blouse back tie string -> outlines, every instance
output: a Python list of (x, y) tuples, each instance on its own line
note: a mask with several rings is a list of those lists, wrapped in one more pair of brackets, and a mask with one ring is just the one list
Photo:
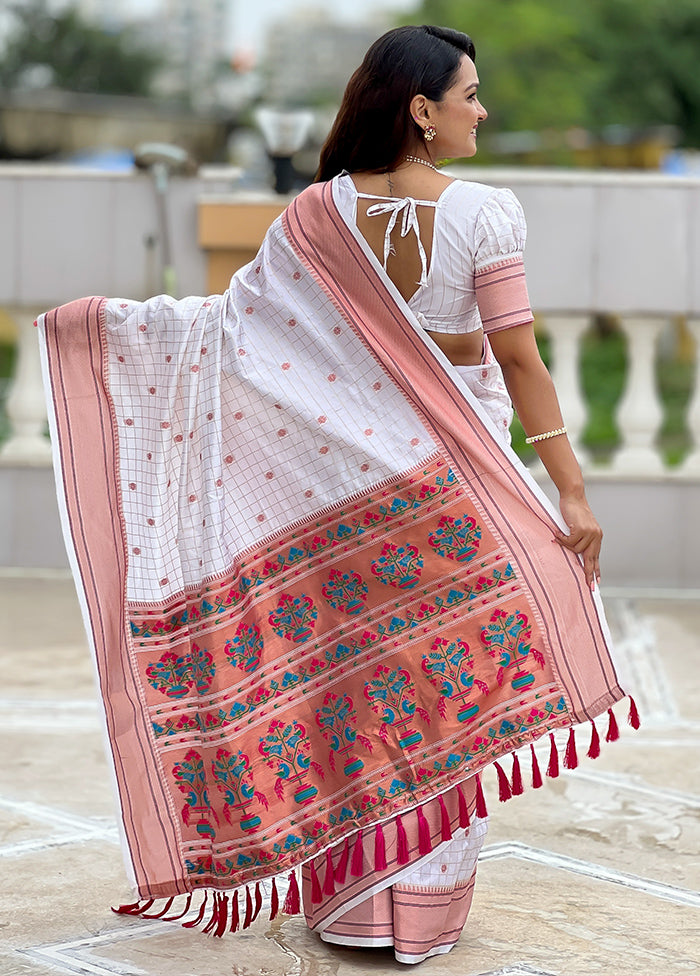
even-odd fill
[[(435, 206), (435, 201), (418, 201), (410, 197), (404, 198), (380, 198), (380, 202), (374, 204), (367, 209), (366, 213), (368, 217), (390, 214), (384, 238), (383, 261), (383, 267), (386, 272), (389, 254), (395, 253), (391, 243), (391, 234), (398, 220), (399, 214), (402, 214), (401, 237), (406, 237), (412, 229), (415, 233), (421, 262), (421, 277), (419, 283), (420, 288), (427, 285), (427, 257), (421, 239), (417, 211), (417, 203)], [(369, 195), (357, 194), (370, 199), (378, 199)]]

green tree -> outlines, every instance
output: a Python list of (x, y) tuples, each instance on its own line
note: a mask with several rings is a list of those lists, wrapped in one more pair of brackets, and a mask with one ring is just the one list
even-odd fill
[(591, 17), (582, 19), (582, 37), (585, 48), (605, 67), (591, 93), (591, 108), (596, 119), (603, 123), (620, 123), (637, 126), (665, 124), (677, 126), (686, 145), (700, 147), (700, 71), (697, 63), (700, 53), (700, 0), (606, 0), (589, 0), (586, 8)]
[(8, 89), (14, 88), (26, 81), (34, 73), (39, 73), (54, 86), (72, 91), (110, 94), (145, 95), (149, 93), (152, 79), (161, 62), (157, 54), (140, 46), (129, 29), (109, 33), (90, 24), (72, 7), (53, 14), (48, 13), (46, 0), (35, 0), (29, 4), (15, 4), (10, 8), (14, 19), (0, 62), (0, 85)]

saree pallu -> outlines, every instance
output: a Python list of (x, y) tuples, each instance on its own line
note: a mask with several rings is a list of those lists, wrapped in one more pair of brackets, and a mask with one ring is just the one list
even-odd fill
[(270, 882), (276, 909), (275, 878), (304, 864), (323, 866), (328, 850), (363, 841), (381, 865), (380, 826), (400, 815), (420, 825), (422, 806), (547, 733), (592, 720), (623, 697), (611, 660), (599, 596), (588, 591), (578, 557), (551, 542), (559, 516), (497, 433), (477, 400), (422, 330), (357, 231), (340, 216), (332, 183), (306, 189), (269, 230), (257, 259), (235, 276), (224, 296), (145, 301), (86, 299), (47, 313), (39, 319), (61, 514), (98, 674), (129, 874), (139, 899), (154, 900), (214, 888), (214, 933), (239, 926), (237, 889), (252, 884), (259, 911), (259, 881)]

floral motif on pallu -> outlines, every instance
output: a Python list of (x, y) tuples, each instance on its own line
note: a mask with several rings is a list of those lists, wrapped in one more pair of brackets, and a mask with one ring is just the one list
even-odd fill
[(410, 751), (415, 749), (423, 740), (421, 732), (411, 726), (416, 713), (427, 725), (431, 722), (427, 710), (417, 705), (415, 698), (415, 684), (408, 671), (379, 665), (370, 681), (364, 683), (364, 693), (373, 711), (379, 715), (382, 723), (378, 734), (383, 741), (387, 740), (390, 727), (397, 735), (399, 747)]
[(182, 761), (173, 766), (172, 772), (179, 790), (184, 794), (186, 802), (182, 810), (182, 822), (187, 826), (193, 825), (199, 835), (213, 838), (217, 835), (211, 820), (218, 824), (219, 820), (210, 803), (208, 785), (208, 779), (203, 758), (197, 750), (189, 750)]
[(264, 641), (259, 626), (252, 624), (241, 623), (237, 628), (234, 637), (225, 643), (224, 651), (230, 663), (247, 673), (253, 672), (258, 666), (264, 647)]
[(481, 538), (482, 531), (475, 518), (466, 515), (461, 518), (444, 517), (439, 521), (437, 530), (429, 535), (429, 543), (439, 554), (459, 562), (471, 560), (477, 554)]
[(336, 755), (343, 759), (343, 772), (346, 776), (357, 777), (364, 768), (364, 761), (352, 752), (356, 744), (363, 746), (367, 751), (372, 752), (372, 745), (369, 738), (357, 732), (355, 727), (357, 723), (357, 711), (349, 694), (341, 696), (329, 692), (325, 697), (320, 708), (316, 710), (316, 721), (321, 733), (330, 744), (329, 763), (331, 770), (336, 771)]
[(470, 651), (469, 645), (464, 640), (448, 641), (442, 638), (436, 638), (431, 646), (430, 651), (422, 656), (422, 668), (429, 680), (439, 690), (438, 711), (443, 719), (447, 713), (447, 700), (453, 701), (457, 707), (457, 719), (461, 722), (473, 721), (480, 710), (480, 705), (471, 699), (474, 686), (484, 696), (488, 695), (489, 685), (474, 674), (474, 656)]
[(371, 571), (382, 583), (401, 589), (413, 588), (419, 581), (424, 559), (415, 545), (407, 544), (400, 547), (392, 544), (384, 544), (380, 556), (371, 563)]
[(350, 615), (355, 615), (365, 610), (368, 590), (368, 586), (357, 572), (347, 573), (342, 574), (336, 570), (332, 571), (326, 584), (321, 588), (321, 592), (333, 609), (339, 610)]
[(285, 796), (285, 783), (292, 784), (294, 801), (301, 804), (310, 802), (318, 793), (316, 786), (309, 782), (307, 774), (312, 769), (323, 779), (324, 775), (322, 766), (317, 761), (310, 758), (310, 741), (305, 728), (301, 723), (294, 721), (288, 724), (275, 720), (269, 724), (267, 735), (260, 740), (259, 751), (268, 766), (273, 769), (277, 778), (274, 789), (277, 796), (281, 801)]
[(302, 642), (311, 637), (318, 613), (313, 600), (304, 594), (295, 597), (284, 593), (275, 609), (270, 615), (269, 621), (272, 628), (278, 635), (296, 643)]
[(161, 608), (134, 607), (131, 623), (156, 746), (166, 758), (174, 797), (186, 796), (180, 824), (183, 862), (194, 884), (249, 880), (286, 868), (375, 818), (384, 818), (447, 787), (553, 726), (568, 724), (568, 706), (539, 650), (544, 640), (512, 562), (476, 509), (471, 512), (468, 493), (446, 464), (437, 461), (403, 480), (279, 537), (206, 588)]
[(522, 666), (530, 654), (539, 668), (544, 668), (544, 658), (540, 651), (531, 646), (532, 629), (525, 614), (521, 612), (509, 612), (499, 609), (494, 611), (488, 623), (481, 631), (481, 640), (488, 649), (490, 655), (498, 661), (497, 680), (499, 687), (504, 683), (507, 669), (511, 669), (510, 682), (513, 690), (522, 691), (535, 683), (535, 675)]
[(152, 687), (171, 698), (181, 698), (187, 696), (194, 690), (201, 694), (207, 691), (213, 680), (216, 670), (212, 655), (193, 642), (190, 652), (180, 655), (168, 651), (146, 669), (147, 678)]
[(232, 823), (232, 816), (235, 811), (242, 830), (248, 832), (256, 830), (262, 823), (261, 819), (251, 808), (255, 801), (263, 805), (265, 810), (270, 809), (266, 796), (254, 788), (253, 777), (249, 757), (240, 750), (233, 755), (224, 748), (217, 750), (216, 757), (212, 765), (212, 771), (217, 786), (224, 798), (224, 814), (228, 824)]

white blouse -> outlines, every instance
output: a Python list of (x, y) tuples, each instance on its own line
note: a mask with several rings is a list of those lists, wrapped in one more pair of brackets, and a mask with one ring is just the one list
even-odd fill
[[(345, 218), (356, 224), (358, 198), (376, 201), (367, 210), (368, 217), (390, 213), (384, 241), (384, 270), (391, 250), (391, 234), (399, 220), (402, 237), (415, 232), (421, 261), (422, 273), (415, 292), (408, 301), (408, 305), (422, 326), (429, 331), (458, 334), (476, 331), (483, 326), (487, 333), (533, 321), (527, 295), (522, 257), (526, 236), (526, 223), (521, 205), (511, 190), (494, 188), (473, 182), (455, 180), (446, 187), (437, 201), (377, 196), (358, 192), (349, 174), (337, 177), (336, 200)], [(435, 212), (431, 257), (429, 267), (419, 233), (418, 211), (421, 206), (434, 206)]]

